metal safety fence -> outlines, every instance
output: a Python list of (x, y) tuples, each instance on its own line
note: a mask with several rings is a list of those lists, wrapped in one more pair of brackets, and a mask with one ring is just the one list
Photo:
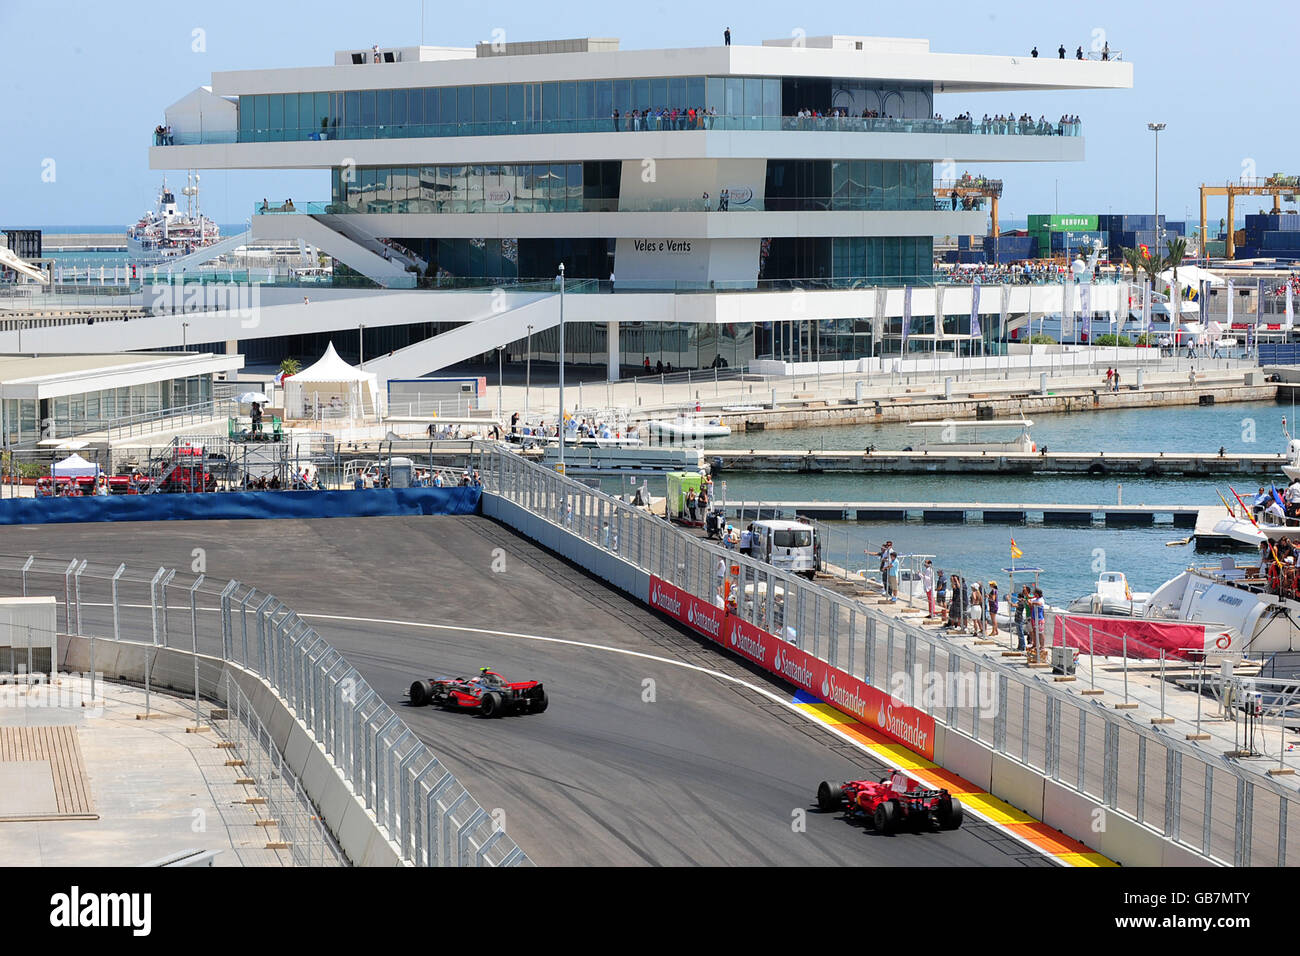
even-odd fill
[[(283, 773), (282, 763), (267, 750), (269, 735), (252, 717), (246, 698), (234, 693), (226, 664), (238, 665), (265, 681), (319, 746), (408, 863), (420, 866), (530, 866), (527, 855), (355, 668), (295, 612), (274, 595), (234, 580), (218, 582), (202, 574), (161, 567), (151, 573), (128, 568), (26, 556), (0, 556), (0, 593), (23, 595), (53, 594), (60, 600), (60, 633), (87, 639), (90, 673), (96, 672), (96, 655), (142, 653), (146, 712), (156, 688), (193, 692), (196, 721), (202, 698), (223, 702), (243, 729), (232, 728), (263, 770), (258, 786)], [(280, 781), (276, 793), (282, 821), (308, 845), (306, 832), (319, 814), (300, 790)]]
[(1030, 672), (1002, 664), (845, 595), (680, 530), (666, 520), (497, 447), (484, 450), (485, 489), (709, 603), (719, 604), (725, 581), (735, 599), (732, 613), (926, 714), (947, 729), (977, 741), (989, 749), (1215, 862), (1237, 865), (1282, 865), (1300, 860), (1300, 826), (1291, 825), (1300, 800), (1296, 789), (1107, 706), (1093, 697), (1081, 698)]

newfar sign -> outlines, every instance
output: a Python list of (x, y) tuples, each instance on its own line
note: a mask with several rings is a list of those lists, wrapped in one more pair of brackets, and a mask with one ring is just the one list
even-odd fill
[(866, 724), (928, 759), (933, 759), (935, 727), (934, 720), (923, 712), (896, 701), (887, 694), (799, 649), (750, 623), (700, 599), (652, 575), (650, 581), (650, 605), (794, 685), (816, 695), (842, 712)]

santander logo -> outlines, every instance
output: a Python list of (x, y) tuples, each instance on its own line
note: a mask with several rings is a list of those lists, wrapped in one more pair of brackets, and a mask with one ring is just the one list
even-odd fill
[(878, 719), (883, 728), (890, 734), (913, 748), (918, 748), (923, 752), (928, 752), (929, 742), (929, 734), (920, 724), (920, 713), (915, 713), (910, 723), (902, 717), (896, 716), (892, 706), (886, 708), (883, 704)]
[(737, 622), (731, 629), (729, 637), (731, 645), (739, 652), (761, 664), (765, 663), (766, 647), (764, 643), (747, 635)]
[(680, 616), (681, 602), (677, 599), (672, 597), (666, 593), (656, 584), (655, 588), (651, 595), (651, 602), (652, 606), (662, 609), (675, 616)]

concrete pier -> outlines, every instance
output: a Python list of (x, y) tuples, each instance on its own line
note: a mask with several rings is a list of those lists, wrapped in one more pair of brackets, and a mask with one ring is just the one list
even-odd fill
[(1202, 512), (1213, 513), (1209, 528), (1222, 514), (1222, 507), (1211, 508), (1194, 505), (1124, 505), (1102, 504), (900, 502), (861, 502), (839, 503), (820, 501), (801, 502), (725, 502), (724, 507), (729, 516), (748, 519), (790, 517), (796, 514), (820, 520), (943, 523), (1059, 524), (1119, 526), (1149, 526), (1160, 524), (1184, 528), (1196, 528)]
[(1243, 454), (1139, 452), (1046, 452), (1030, 453), (914, 451), (819, 451), (710, 449), (706, 446), (704, 455), (718, 477), (733, 472), (769, 472), (895, 474), (941, 473), (958, 474), (1040, 474), (1045, 472), (1099, 476), (1112, 475), (1170, 475), (1193, 476), (1277, 474), (1286, 458), (1279, 454)]

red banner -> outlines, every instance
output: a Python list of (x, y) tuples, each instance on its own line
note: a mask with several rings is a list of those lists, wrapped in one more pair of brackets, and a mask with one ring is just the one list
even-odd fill
[(1084, 654), (1089, 652), (1091, 630), (1091, 646), (1094, 654), (1108, 656), (1124, 656), (1126, 646), (1128, 658), (1158, 659), (1162, 648), (1168, 657), (1186, 658), (1189, 651), (1223, 652), (1231, 647), (1231, 634), (1207, 633), (1206, 625), (1191, 623), (1060, 614), (1055, 617), (1052, 642), (1080, 649)]
[(866, 724), (928, 759), (933, 759), (935, 726), (934, 720), (923, 712), (893, 699), (886, 693), (832, 666), (746, 621), (700, 599), (652, 575), (650, 581), (650, 605), (732, 651), (823, 700), (842, 712)]

